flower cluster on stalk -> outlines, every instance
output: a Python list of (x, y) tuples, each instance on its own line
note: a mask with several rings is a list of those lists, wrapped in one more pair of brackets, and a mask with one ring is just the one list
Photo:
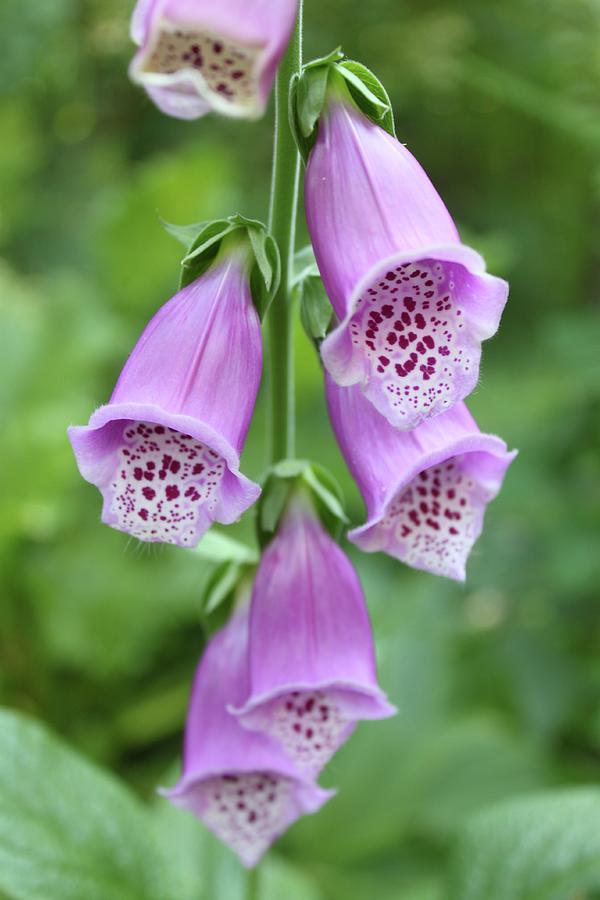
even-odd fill
[[(388, 95), (371, 72), (336, 53), (307, 65), (291, 84), (291, 126), (306, 164), (305, 207), (316, 267), (308, 266), (307, 285), (301, 285), (303, 322), (321, 350), (327, 407), (337, 441), (366, 505), (366, 522), (348, 532), (349, 540), (365, 551), (379, 551), (433, 574), (464, 581), (467, 558), (482, 529), (486, 505), (497, 495), (513, 456), (499, 437), (482, 433), (464, 403), (478, 381), (482, 342), (496, 334), (507, 297), (507, 283), (487, 273), (482, 256), (463, 244), (449, 212), (420, 164), (396, 138)], [(196, 815), (250, 867), (300, 815), (315, 812), (333, 794), (317, 784), (318, 775), (361, 720), (386, 718), (396, 712), (377, 683), (374, 643), (363, 591), (354, 567), (338, 543), (336, 529), (344, 515), (331, 477), (314, 465), (282, 460), (266, 476), (257, 516), (261, 555), (249, 589), (245, 581), (229, 589), (232, 611), (228, 622), (210, 638), (197, 668), (187, 719), (181, 780), (164, 795)], [(240, 460), (263, 372), (261, 321), (279, 285), (278, 245), (259, 222), (237, 216), (176, 231), (186, 244), (181, 288), (150, 320), (126, 363), (108, 403), (95, 410), (87, 426), (68, 429), (81, 476), (101, 490), (103, 523), (145, 541), (195, 547), (213, 523), (232, 524), (259, 499), (261, 488), (240, 472)], [(195, 118), (209, 111), (251, 119), (262, 112), (297, 14), (299, 0), (138, 0), (131, 31), (139, 47), (130, 72), (162, 111), (181, 118)]]

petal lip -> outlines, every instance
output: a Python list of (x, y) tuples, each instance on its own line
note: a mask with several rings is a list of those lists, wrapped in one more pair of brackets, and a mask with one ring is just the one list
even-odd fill
[[(364, 524), (348, 532), (348, 539), (365, 552), (374, 552), (382, 549), (374, 532), (384, 516), (388, 507), (399, 493), (422, 472), (453, 457), (474, 453), (487, 453), (497, 458), (506, 470), (518, 454), (517, 450), (509, 451), (504, 441), (497, 436), (479, 433), (456, 440), (421, 457), (417, 463), (402, 472), (402, 476), (389, 485), (385, 493), (378, 501), (374, 510)], [(466, 577), (466, 567), (462, 567), (451, 574), (446, 571), (439, 573), (458, 581), (464, 581)], [(489, 503), (500, 493), (503, 478), (500, 478), (495, 486), (487, 485)]]
[[(211, 111), (233, 118), (256, 120), (265, 113), (268, 96), (260, 96), (260, 101), (253, 105), (236, 105), (222, 98), (210, 88), (201, 73), (189, 68), (184, 69), (172, 74), (147, 72), (143, 67), (145, 60), (152, 51), (152, 47), (142, 47), (134, 56), (129, 66), (128, 73), (131, 80), (149, 90), (152, 97), (163, 91), (176, 92), (179, 86), (193, 85), (197, 93), (196, 99), (191, 95), (189, 100), (195, 99), (199, 105), (194, 113), (191, 107), (187, 115), (178, 114), (182, 118), (197, 118)], [(260, 84), (261, 73), (265, 64), (266, 48), (257, 57), (254, 74)]]
[[(248, 869), (255, 866), (269, 847), (276, 841), (303, 815), (315, 813), (336, 794), (336, 789), (324, 789), (310, 778), (302, 776), (299, 772), (286, 773), (279, 771), (275, 773), (291, 780), (294, 785), (293, 794), (286, 814), (279, 823), (277, 829), (270, 834), (265, 846), (259, 846), (245, 852), (231, 848), (243, 865)], [(157, 793), (169, 800), (175, 805), (195, 814), (202, 820), (202, 815), (194, 807), (194, 792), (206, 781), (223, 776), (223, 771), (217, 769), (213, 771), (208, 770), (199, 774), (182, 776), (178, 783), (171, 788), (158, 788)], [(231, 774), (242, 775), (251, 773), (253, 770), (232, 769)], [(220, 839), (220, 835), (207, 823), (204, 824)]]
[[(307, 812), (317, 811), (324, 803), (336, 794), (336, 789), (325, 789), (300, 773), (289, 761), (289, 772), (279, 766), (276, 774), (294, 781), (301, 792), (303, 810)], [(170, 799), (183, 797), (190, 791), (203, 782), (223, 775), (223, 770), (215, 768), (214, 770), (207, 770), (202, 773), (183, 775), (173, 787), (168, 788), (158, 787), (158, 793)], [(227, 772), (236, 775), (250, 774), (255, 770), (250, 769), (228, 769)]]
[[(362, 382), (366, 386), (370, 383), (364, 360), (345, 365), (339, 363), (337, 357), (344, 352), (344, 343), (348, 341), (349, 324), (357, 309), (360, 298), (379, 277), (381, 272), (403, 264), (430, 259), (462, 265), (470, 275), (480, 278), (487, 288), (494, 288), (494, 300), (489, 312), (489, 323), (485, 326), (480, 322), (478, 327), (471, 325), (471, 331), (479, 342), (491, 337), (496, 333), (508, 296), (509, 286), (506, 281), (487, 272), (483, 257), (467, 245), (456, 243), (425, 246), (416, 249), (399, 251), (380, 260), (367, 271), (355, 286), (348, 301), (344, 318), (324, 341), (321, 347), (322, 358), (325, 366), (338, 385), (347, 387)], [(457, 400), (464, 399), (475, 387), (478, 377), (478, 367), (474, 367), (472, 374), (461, 378), (463, 387)], [(420, 423), (411, 418), (410, 422), (392, 421), (395, 426), (408, 431)], [(377, 407), (383, 416), (389, 417), (389, 410)], [(441, 409), (436, 415), (445, 410)]]
[(251, 717), (256, 710), (274, 700), (294, 691), (303, 692), (311, 692), (316, 690), (326, 692), (335, 692), (346, 695), (344, 699), (344, 704), (349, 710), (355, 702), (360, 706), (360, 719), (372, 720), (394, 716), (397, 712), (397, 708), (389, 703), (383, 691), (376, 686), (367, 686), (356, 682), (339, 680), (333, 680), (329, 682), (321, 682), (317, 684), (308, 682), (295, 682), (284, 685), (258, 695), (254, 695), (240, 707), (229, 706), (228, 711), (240, 719), (243, 725), (245, 717)]
[[(86, 442), (105, 427), (117, 421), (143, 421), (166, 426), (184, 434), (188, 434), (219, 454), (225, 461), (230, 474), (235, 480), (241, 492), (236, 498), (226, 503), (220, 500), (214, 513), (206, 527), (210, 527), (213, 520), (232, 525), (261, 495), (261, 488), (241, 473), (239, 454), (224, 437), (207, 424), (189, 415), (172, 413), (153, 404), (131, 403), (109, 403), (99, 408), (93, 413), (87, 426), (69, 426), (67, 433), (73, 448), (78, 468), (83, 478), (101, 490), (107, 486), (112, 477), (112, 470), (105, 466), (98, 467), (98, 458), (102, 453), (86, 452)], [(102, 521), (113, 528), (113, 523), (104, 509)]]
[[(144, 421), (166, 426), (182, 433), (190, 435), (199, 441), (206, 444), (224, 458), (230, 470), (235, 474), (239, 474), (240, 459), (238, 453), (225, 438), (208, 425), (189, 415), (172, 413), (156, 405), (132, 402), (108, 403), (98, 408), (92, 415), (87, 426), (71, 426), (68, 430), (69, 437), (77, 439), (85, 433), (97, 431), (112, 422), (121, 420)], [(85, 480), (90, 480), (84, 471), (80, 467), (80, 471)]]

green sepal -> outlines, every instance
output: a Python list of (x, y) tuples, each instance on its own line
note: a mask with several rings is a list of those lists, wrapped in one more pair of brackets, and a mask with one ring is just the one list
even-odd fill
[(341, 80), (350, 96), (359, 109), (376, 124), (395, 136), (394, 118), (390, 99), (383, 85), (367, 67), (353, 60), (346, 59), (339, 48), (328, 55), (308, 63), (291, 81), (289, 111), (291, 129), (305, 164), (316, 140), (319, 119), (326, 103), (328, 93), (336, 76)]
[(389, 96), (383, 85), (370, 69), (356, 61), (347, 59), (336, 65), (336, 71), (342, 76), (351, 95), (356, 104), (366, 116), (393, 136), (396, 136), (393, 110)]
[(322, 523), (337, 541), (340, 537), (343, 527), (349, 522), (344, 510), (344, 502), (341, 490), (333, 475), (320, 465), (303, 460), (285, 460), (274, 466), (268, 473), (258, 505), (257, 520), (257, 530), (260, 547), (264, 548), (274, 536), (288, 502), (293, 494), (298, 491), (303, 491), (309, 494)]
[(327, 334), (333, 315), (333, 309), (320, 276), (308, 275), (300, 283), (297, 288), (300, 305), (300, 315), (302, 324), (309, 339), (320, 342)]
[(246, 563), (253, 563), (258, 562), (258, 555), (255, 548), (234, 539), (225, 533), (218, 530), (213, 526), (191, 552), (210, 562), (219, 563), (227, 562)]
[(292, 270), (292, 280), (291, 282), (292, 288), (296, 287), (305, 277), (313, 275), (318, 277), (319, 271), (312, 244), (308, 244), (299, 250), (294, 254)]
[(163, 228), (173, 237), (185, 246), (186, 250), (190, 250), (189, 249), (202, 229), (209, 223), (205, 221), (186, 225), (178, 225), (167, 221), (159, 216), (159, 220)]
[(203, 275), (215, 260), (225, 239), (236, 234), (248, 240), (251, 255), (250, 286), (253, 300), (262, 321), (276, 292), (280, 281), (280, 256), (276, 242), (261, 222), (237, 214), (226, 218), (185, 226), (180, 226), (162, 222), (167, 231), (185, 245), (187, 250), (181, 264), (180, 288), (184, 288)]
[(337, 48), (328, 55), (314, 60), (303, 66), (301, 73), (295, 75), (290, 84), (289, 112), (290, 126), (299, 150), (305, 164), (316, 139), (318, 121), (322, 112), (326, 99), (331, 67), (344, 58), (341, 48)]
[(225, 625), (237, 603), (243, 600), (244, 592), (250, 590), (251, 576), (255, 567), (232, 560), (227, 560), (214, 567), (203, 590), (201, 597), (201, 608), (202, 626), (207, 638)]

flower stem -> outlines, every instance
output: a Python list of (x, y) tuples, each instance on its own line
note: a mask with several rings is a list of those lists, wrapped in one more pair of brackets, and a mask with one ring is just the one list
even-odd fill
[(259, 894), (259, 871), (258, 866), (256, 866), (247, 872), (246, 886), (246, 900), (258, 900)]
[(271, 412), (270, 417), (270, 455), (273, 463), (294, 455), (295, 433), (295, 404), (292, 303), (290, 289), (295, 242), (299, 176), (299, 154), (288, 122), (289, 86), (292, 76), (300, 70), (302, 57), (302, 2), (300, 2), (297, 23), (289, 46), (278, 72), (275, 91), (276, 101), (275, 133), (269, 223), (269, 228), (279, 247), (281, 258), (281, 282), (272, 304), (268, 319), (269, 331)]

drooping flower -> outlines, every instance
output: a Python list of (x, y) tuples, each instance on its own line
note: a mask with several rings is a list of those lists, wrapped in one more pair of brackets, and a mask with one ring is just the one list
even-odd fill
[(262, 343), (260, 323), (250, 292), (246, 245), (242, 243), (222, 249), (217, 259), (203, 275), (168, 301), (148, 324), (125, 365), (109, 403), (95, 411), (86, 427), (71, 427), (68, 432), (82, 477), (98, 487), (104, 498), (102, 522), (145, 541), (194, 546), (214, 521), (231, 524), (257, 499), (261, 489), (239, 472), (239, 458), (255, 403), (261, 375)]
[(236, 710), (243, 724), (277, 739), (296, 765), (307, 773), (316, 774), (350, 735), (357, 720), (385, 718), (396, 713), (377, 684), (373, 639), (362, 588), (350, 561), (321, 525), (307, 497), (297, 494), (290, 502), (275, 537), (265, 551), (257, 573), (252, 595), (249, 650), (250, 694), (243, 706)]
[(382, 551), (416, 568), (464, 581), (467, 558), (482, 529), (486, 506), (499, 493), (508, 467), (516, 455), (516, 451), (508, 452), (505, 442), (495, 436), (482, 434), (464, 403), (458, 403), (445, 413), (425, 422), (409, 433), (394, 429), (368, 401), (358, 387), (340, 388), (326, 375), (326, 393), (330, 417), (338, 443), (367, 507), (367, 522), (349, 533), (348, 538), (365, 551)]
[(172, 0), (138, 0), (132, 19), (131, 32), (133, 39), (140, 47), (130, 66), (131, 78), (144, 86), (154, 103), (165, 113), (183, 119), (195, 119), (213, 110), (225, 115), (242, 118), (255, 118), (264, 112), (278, 65), (289, 41), (298, 7), (298, 0)]
[(304, 188), (308, 224), (319, 268), (339, 323), (321, 346), (324, 364), (337, 383), (346, 387), (358, 383), (369, 400), (394, 426), (407, 431), (470, 394), (478, 379), (482, 341), (496, 333), (508, 293), (507, 283), (486, 273), (484, 260), (473, 250), (462, 244), (452, 219), (422, 167), (403, 145), (363, 115), (349, 99), (332, 93), (320, 122), (317, 140), (309, 159)]
[(220, 839), (231, 847), (247, 867), (253, 866), (273, 842), (300, 816), (318, 810), (332, 795), (301, 775), (276, 742), (267, 736), (244, 729), (228, 710), (229, 705), (241, 703), (247, 692), (248, 612), (243, 609), (237, 611), (226, 626), (212, 638), (197, 669), (186, 723), (182, 777), (174, 788), (161, 792), (176, 805), (192, 812)]

